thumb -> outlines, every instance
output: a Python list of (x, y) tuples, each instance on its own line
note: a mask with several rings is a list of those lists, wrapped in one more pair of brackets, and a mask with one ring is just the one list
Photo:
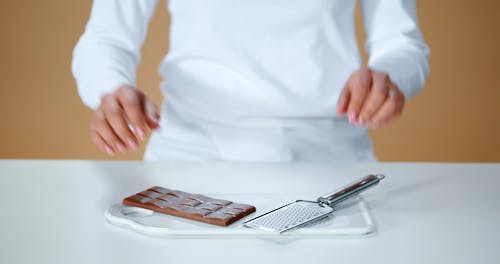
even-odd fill
[(339, 96), (337, 103), (336, 110), (338, 116), (340, 116), (344, 114), (347, 110), (347, 107), (350, 99), (351, 93), (349, 89), (348, 85), (346, 85)]
[(149, 127), (153, 129), (158, 128), (159, 126), (159, 120), (160, 116), (158, 110), (158, 109), (154, 102), (145, 97), (144, 108), (146, 118), (146, 122)]

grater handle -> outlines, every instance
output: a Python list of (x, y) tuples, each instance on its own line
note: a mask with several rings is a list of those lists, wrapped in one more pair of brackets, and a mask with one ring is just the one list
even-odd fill
[(347, 199), (352, 197), (357, 194), (358, 194), (367, 189), (378, 184), (381, 180), (385, 178), (385, 176), (381, 174), (373, 174), (364, 177), (341, 188), (323, 196), (319, 197), (317, 201), (322, 204), (325, 204), (331, 207)]

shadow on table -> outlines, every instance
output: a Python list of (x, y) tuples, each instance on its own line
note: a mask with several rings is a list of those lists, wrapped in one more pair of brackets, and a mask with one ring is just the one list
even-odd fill
[[(375, 188), (373, 192), (377, 192), (368, 195), (368, 204), (377, 226), (383, 224), (385, 230), (389, 230), (402, 224), (405, 217), (412, 217), (416, 215), (424, 215), (424, 211), (435, 210), (439, 207), (425, 205), (433, 205), (438, 202), (428, 194), (436, 192), (429, 189), (438, 188), (447, 188), (445, 182), (451, 179), (446, 177), (413, 177), (410, 181), (391, 184), (391, 182), (382, 182), (380, 188)], [(385, 211), (384, 214), (394, 216), (385, 218), (384, 223), (378, 223), (377, 212)], [(387, 184), (386, 187), (382, 185)]]

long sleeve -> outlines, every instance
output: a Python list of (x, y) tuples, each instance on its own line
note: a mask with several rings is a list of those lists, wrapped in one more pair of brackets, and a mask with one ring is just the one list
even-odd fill
[(423, 39), (422, 35), (419, 29), (416, 14), (415, 0), (363, 0), (361, 1), (367, 38), (366, 48), (370, 56), (368, 64), (372, 69), (388, 73), (392, 81), (395, 82), (402, 91), (407, 99), (414, 96), (422, 89), (429, 72), (428, 58), (429, 50)]
[(86, 26), (85, 31), (79, 40), (73, 52), (72, 71), (77, 83), (79, 94), (85, 104), (94, 109), (100, 105), (100, 99), (103, 94), (111, 92), (122, 84), (135, 85), (136, 81), (136, 68), (140, 60), (140, 51), (146, 35), (149, 22), (157, 5), (157, 0), (94, 0), (89, 21)]

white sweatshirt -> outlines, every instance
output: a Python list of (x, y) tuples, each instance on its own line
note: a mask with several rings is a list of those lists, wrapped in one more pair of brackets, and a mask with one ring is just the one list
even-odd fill
[[(171, 14), (170, 37), (170, 50), (162, 62), (159, 71), (164, 80), (160, 86), (164, 96), (160, 129), (153, 134), (145, 154), (145, 160), (197, 160), (262, 161), (366, 161), (375, 160), (366, 128), (353, 127), (344, 117), (336, 117), (335, 110), (338, 96), (350, 75), (361, 66), (354, 28), (355, 0), (168, 0), (168, 7)], [(72, 69), (78, 85), (80, 95), (85, 104), (94, 109), (98, 107), (101, 95), (111, 92), (122, 84), (136, 85), (136, 67), (140, 60), (140, 50), (146, 35), (148, 24), (157, 4), (157, 0), (94, 0), (90, 18), (85, 31), (74, 50)], [(428, 74), (428, 49), (418, 28), (414, 0), (361, 0), (367, 39), (366, 48), (370, 54), (369, 67), (375, 70), (386, 72), (409, 99), (419, 92)]]

